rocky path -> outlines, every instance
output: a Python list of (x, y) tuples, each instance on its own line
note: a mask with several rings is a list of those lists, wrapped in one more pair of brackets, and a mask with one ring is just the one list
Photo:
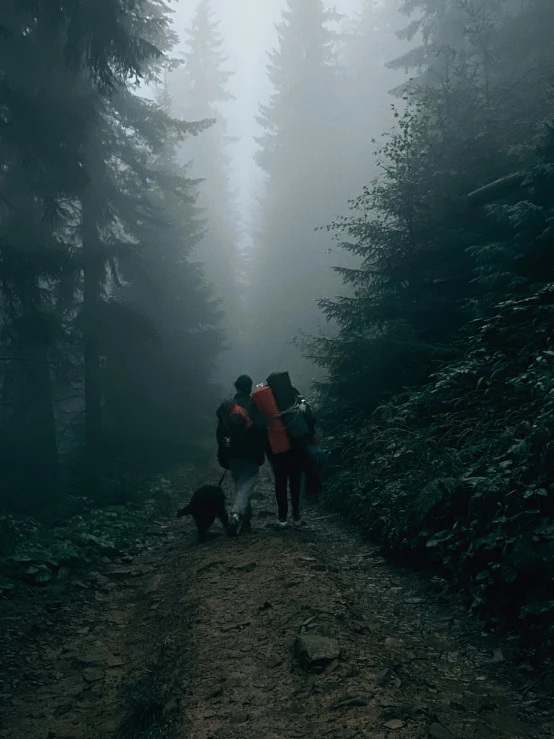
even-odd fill
[(3, 646), (0, 690), (1, 736), (11, 739), (120, 739), (147, 737), (190, 739), (276, 739), (284, 737), (344, 739), (421, 739), (502, 739), (512, 737), (554, 737), (554, 723), (550, 708), (531, 688), (535, 678), (515, 671), (511, 658), (513, 646), (480, 634), (475, 622), (428, 582), (385, 563), (347, 525), (315, 508), (308, 512), (309, 529), (276, 531), (265, 525), (273, 519), (273, 502), (268, 481), (256, 505), (256, 530), (234, 541), (220, 536), (199, 547), (190, 522), (156, 522), (144, 554), (127, 557), (71, 587), (71, 596), (51, 590), (30, 603), (33, 618), (24, 625), (15, 602), (1, 608), (0, 625)]

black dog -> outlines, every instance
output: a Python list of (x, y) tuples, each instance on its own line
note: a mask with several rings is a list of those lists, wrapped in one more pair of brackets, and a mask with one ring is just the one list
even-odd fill
[(194, 518), (198, 533), (200, 543), (207, 541), (207, 533), (217, 516), (227, 532), (230, 525), (225, 505), (225, 495), (221, 485), (204, 485), (195, 491), (189, 504), (178, 512), (178, 517), (191, 516)]

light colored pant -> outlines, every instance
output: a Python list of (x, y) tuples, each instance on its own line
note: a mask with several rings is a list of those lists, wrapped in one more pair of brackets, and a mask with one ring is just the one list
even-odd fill
[(229, 459), (229, 466), (230, 470), (235, 486), (235, 501), (232, 512), (244, 517), (246, 520), (250, 520), (252, 516), (252, 511), (251, 498), (254, 493), (255, 488), (259, 475), (259, 468), (256, 461), (247, 459)]

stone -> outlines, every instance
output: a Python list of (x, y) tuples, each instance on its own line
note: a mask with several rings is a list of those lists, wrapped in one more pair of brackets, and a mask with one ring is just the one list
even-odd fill
[(241, 631), (251, 625), (251, 620), (242, 622), (230, 625), (222, 626), (221, 629), (222, 632), (225, 633), (235, 630)]
[(125, 625), (125, 614), (122, 612), (109, 612), (109, 613), (98, 616), (103, 620), (107, 621), (110, 623), (118, 625)]
[(105, 721), (98, 727), (100, 736), (114, 736), (119, 728), (118, 720), (112, 718)]
[(329, 709), (332, 710), (338, 710), (343, 708), (358, 707), (364, 707), (368, 705), (368, 700), (364, 697), (360, 695), (354, 694), (356, 695), (346, 695), (336, 700), (330, 704)]
[(241, 724), (246, 723), (249, 719), (249, 714), (247, 713), (237, 713), (231, 717), (230, 722), (233, 724)]
[(82, 656), (75, 656), (76, 661), (83, 664), (89, 664), (102, 663), (106, 660), (106, 655), (98, 651), (94, 651)]
[(254, 570), (257, 565), (256, 561), (252, 561), (242, 564), (238, 565), (234, 567), (235, 571), (244, 572), (250, 572)]
[(398, 730), (404, 727), (404, 722), (398, 719), (394, 719), (384, 724), (385, 728), (387, 728), (391, 730)]
[(162, 580), (162, 575), (154, 575), (147, 584), (145, 591), (144, 589), (145, 594), (150, 594), (156, 592), (159, 588), (160, 584)]
[(196, 569), (196, 575), (197, 575), (203, 572), (206, 572), (212, 569), (225, 564), (224, 560), (220, 559), (213, 559), (199, 565)]
[(120, 567), (122, 568), (115, 568), (108, 572), (108, 576), (113, 579), (118, 580), (122, 580), (128, 578), (137, 576), (138, 573), (134, 570), (130, 568), (126, 568)]
[(90, 668), (88, 668), (83, 670), (82, 674), (85, 681), (91, 683), (100, 681), (104, 679), (104, 674), (103, 670)]
[(340, 658), (340, 646), (336, 639), (315, 634), (303, 634), (297, 637), (294, 648), (295, 656), (300, 666), (305, 670), (309, 672), (321, 672), (327, 665)]

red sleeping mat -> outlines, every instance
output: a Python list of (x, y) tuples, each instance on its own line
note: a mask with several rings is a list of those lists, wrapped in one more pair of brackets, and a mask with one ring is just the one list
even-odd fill
[[(291, 450), (290, 442), (281, 419), (273, 419), (268, 422), (268, 430), (270, 446), (274, 454), (278, 454)], [(252, 393), (252, 397), (257, 407), (266, 418), (270, 418), (278, 414), (279, 410), (271, 388), (267, 385), (257, 389)]]

